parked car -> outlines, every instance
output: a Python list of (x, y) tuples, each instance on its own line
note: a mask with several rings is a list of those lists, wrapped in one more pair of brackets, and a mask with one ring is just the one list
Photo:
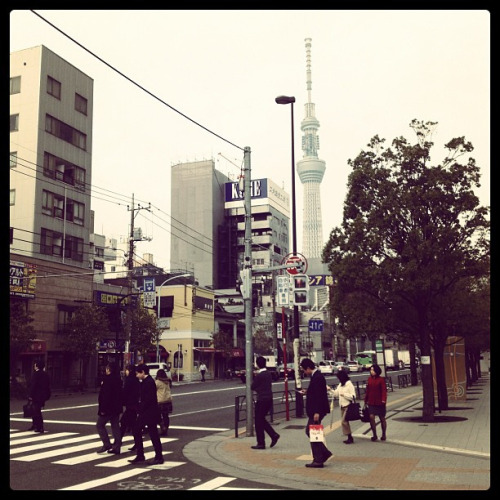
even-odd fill
[(334, 361), (332, 360), (323, 360), (318, 363), (318, 368), (320, 372), (326, 375), (333, 375), (334, 373)]
[[(288, 380), (292, 380), (295, 379), (295, 366), (293, 362), (291, 363), (287, 363), (287, 376)], [(282, 364), (280, 365), (279, 366), (279, 377), (284, 379), (284, 365)], [(303, 379), (304, 375), (302, 371), (300, 371), (300, 378)]]
[(167, 363), (161, 362), (159, 363), (146, 363), (146, 364), (149, 368), (149, 372), (150, 376), (154, 379), (156, 377), (158, 369), (163, 369), (168, 374), (169, 371)]
[(349, 371), (352, 372), (358, 372), (362, 371), (362, 369), (361, 365), (358, 364), (357, 361), (348, 361), (347, 363), (349, 367)]
[(339, 370), (343, 370), (349, 373), (350, 371), (349, 365), (345, 362), (341, 361), (336, 361), (334, 364), (334, 373), (336, 374)]

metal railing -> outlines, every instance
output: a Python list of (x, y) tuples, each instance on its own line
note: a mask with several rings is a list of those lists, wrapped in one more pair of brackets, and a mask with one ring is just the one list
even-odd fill
[[(273, 403), (269, 414), (271, 423), (275, 417), (285, 418), (286, 412), (286, 391), (282, 391), (273, 392)], [(248, 409), (246, 402), (246, 395), (235, 396), (235, 412), (234, 416), (235, 432), (235, 437), (238, 438), (238, 430), (241, 422), (246, 422)], [(357, 381), (353, 383), (355, 387), (357, 400), (363, 401), (366, 391), (366, 381)], [(288, 391), (289, 414), (295, 414), (296, 406), (295, 390), (293, 389)], [(389, 392), (393, 391), (392, 377), (386, 377), (386, 385)], [(255, 399), (252, 398), (252, 411), (254, 411), (255, 405)], [(399, 387), (407, 387), (401, 385), (398, 378)], [(305, 402), (306, 396), (303, 397)]]

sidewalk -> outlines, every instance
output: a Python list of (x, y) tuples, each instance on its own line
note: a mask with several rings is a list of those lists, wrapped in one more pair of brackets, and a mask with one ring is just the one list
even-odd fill
[(246, 429), (240, 429), (239, 438), (234, 438), (234, 430), (209, 436), (192, 442), (183, 449), (184, 454), (189, 460), (222, 474), (266, 483), (273, 489), (285, 488), (299, 490), (484, 490), (490, 489), (490, 373), (485, 373), (467, 392), (467, 399), (463, 402), (450, 401), (448, 410), (435, 414), (435, 423), (422, 423), (422, 386), (395, 389), (388, 395), (387, 418), (387, 441), (372, 442), (369, 425), (358, 421), (350, 424), (355, 442), (351, 445), (345, 445), (340, 427), (340, 411), (338, 407), (323, 420), (328, 448), (334, 453), (322, 469), (309, 469), (304, 466), (313, 460), (304, 430), (307, 419), (292, 417), (274, 422), (275, 429), (281, 436), (276, 446), (265, 450), (252, 450), (251, 446), (255, 444), (255, 437), (246, 437)]

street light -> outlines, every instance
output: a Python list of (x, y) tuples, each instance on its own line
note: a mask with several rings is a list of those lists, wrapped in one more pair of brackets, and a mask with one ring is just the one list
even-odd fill
[[(296, 217), (295, 175), (294, 140), (294, 115), (293, 111), (295, 99), (295, 96), (286, 96), (282, 95), (275, 98), (275, 103), (286, 105), (291, 103), (291, 157), (292, 191), (291, 195), (292, 199), (292, 252), (294, 256), (297, 255)], [(296, 389), (301, 389), (299, 369), (299, 340), (300, 336), (299, 323), (299, 315), (298, 306), (294, 303), (293, 310), (294, 357), (296, 365), (295, 368), (295, 377)], [(296, 391), (296, 417), (302, 417), (303, 413), (303, 398), (300, 392)]]
[[(163, 286), (164, 285), (168, 282), (174, 279), (178, 278), (191, 276), (190, 272), (185, 274), (173, 276), (167, 279), (159, 286), (157, 310), (157, 315), (158, 321), (160, 318), (160, 312), (161, 294), (161, 290)], [(157, 335), (156, 346), (156, 360), (159, 364), (160, 360), (159, 349), (159, 343), (160, 337), (161, 336)]]

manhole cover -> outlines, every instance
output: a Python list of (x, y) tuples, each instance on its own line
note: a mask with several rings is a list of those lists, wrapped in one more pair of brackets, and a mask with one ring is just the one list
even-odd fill
[(463, 417), (446, 416), (440, 415), (435, 415), (433, 422), (424, 422), (423, 417), (409, 417), (393, 418), (393, 420), (398, 421), (405, 422), (426, 423), (446, 423), (462, 421), (468, 420), (467, 418)]

